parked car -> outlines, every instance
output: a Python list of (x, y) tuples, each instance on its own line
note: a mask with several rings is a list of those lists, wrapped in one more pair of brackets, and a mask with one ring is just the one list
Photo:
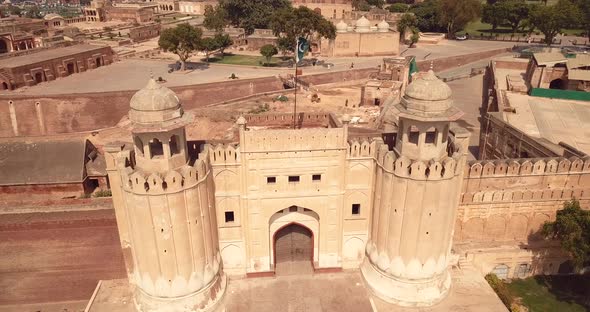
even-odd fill
[(463, 35), (459, 35), (455, 36), (455, 39), (457, 40), (464, 41), (462, 40), (467, 40), (468, 38), (469, 37), (465, 34), (461, 34)]

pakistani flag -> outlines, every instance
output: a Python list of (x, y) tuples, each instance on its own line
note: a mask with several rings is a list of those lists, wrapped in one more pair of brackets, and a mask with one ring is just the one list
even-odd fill
[(305, 54), (308, 50), (309, 49), (309, 45), (308, 41), (304, 38), (301, 37), (297, 39), (297, 45), (296, 62), (298, 63), (303, 59)]

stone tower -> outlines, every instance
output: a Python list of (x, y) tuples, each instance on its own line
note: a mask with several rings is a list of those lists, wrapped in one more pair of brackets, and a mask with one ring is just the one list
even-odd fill
[(448, 269), (453, 230), (461, 187), (463, 169), (465, 162), (465, 147), (449, 132), (450, 122), (462, 117), (462, 112), (452, 106), (451, 91), (448, 85), (438, 79), (433, 72), (429, 71), (408, 86), (400, 103), (392, 107), (399, 119), (399, 130), (391, 148), (384, 145), (378, 153), (374, 203), (370, 239), (366, 246), (366, 255), (361, 267), (362, 275), (373, 292), (386, 301), (406, 306), (428, 306), (437, 303), (447, 295), (451, 281)]
[(197, 153), (194, 146), (186, 144), (185, 125), (192, 119), (189, 114), (184, 113), (179, 100), (174, 92), (151, 79), (145, 87), (137, 92), (131, 99), (129, 117), (132, 127), (133, 145), (129, 146), (122, 144), (106, 147), (107, 166), (122, 246), (124, 253), (129, 281), (133, 289), (137, 311), (216, 311), (225, 290), (226, 280), (221, 267), (214, 192), (214, 184), (207, 152)]

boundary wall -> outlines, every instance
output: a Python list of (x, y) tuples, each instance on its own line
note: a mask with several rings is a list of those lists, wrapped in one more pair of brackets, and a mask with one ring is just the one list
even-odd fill
[[(136, 90), (73, 94), (39, 95), (32, 95), (12, 94), (0, 95), (0, 137), (51, 135), (76, 132), (92, 131), (115, 126), (128, 112), (130, 99)], [(183, 103), (183, 107), (187, 110), (210, 105), (214, 105), (241, 98), (271, 92), (279, 92), (285, 90), (282, 82), (279, 77), (260, 78), (243, 80), (218, 82), (170, 88), (176, 92)], [(420, 70), (427, 70), (432, 62), (435, 69), (439, 71), (462, 65), (495, 55), (509, 51), (511, 49), (497, 49), (494, 50), (431, 60), (422, 60), (417, 62)], [(375, 72), (377, 68), (368, 68), (302, 76), (301, 80), (309, 84), (318, 85), (334, 83), (345, 81), (368, 79), (370, 73)]]

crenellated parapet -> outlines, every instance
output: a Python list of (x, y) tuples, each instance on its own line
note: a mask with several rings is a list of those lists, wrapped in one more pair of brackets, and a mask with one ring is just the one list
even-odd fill
[(347, 158), (358, 158), (375, 157), (380, 146), (382, 146), (383, 142), (381, 139), (376, 139), (370, 140), (352, 138), (348, 140), (347, 148), (348, 146), (347, 153)]
[(209, 159), (212, 165), (221, 164), (234, 164), (240, 162), (240, 157), (239, 148), (233, 145), (229, 144), (220, 144), (212, 145), (208, 144), (204, 147), (209, 151)]
[(463, 155), (457, 153), (452, 156), (443, 159), (439, 161), (437, 160), (424, 161), (418, 160), (412, 160), (404, 156), (399, 156), (393, 151), (389, 151), (385, 145), (379, 147), (376, 159), (377, 165), (382, 168), (385, 172), (391, 173), (398, 177), (409, 178), (416, 180), (443, 180), (452, 178), (463, 173), (461, 167), (456, 165), (462, 161)]
[(514, 159), (487, 161), (472, 161), (467, 164), (467, 168), (465, 174), (465, 179), (471, 179), (491, 177), (512, 176), (541, 175), (566, 174), (575, 173), (590, 172), (590, 156), (583, 159), (576, 157), (565, 158), (561, 157), (553, 158), (525, 159)]
[[(159, 195), (179, 192), (186, 189), (192, 188), (203, 181), (206, 177), (210, 169), (210, 153), (208, 149), (204, 149), (204, 151), (200, 153), (198, 158), (192, 165), (186, 164), (177, 169), (173, 169), (163, 173), (154, 172), (150, 173), (145, 172), (138, 168), (134, 168), (131, 166), (126, 166), (121, 172), (122, 185), (124, 190), (131, 193), (145, 195)], [(129, 158), (122, 156), (126, 158), (124, 163), (130, 163)]]

